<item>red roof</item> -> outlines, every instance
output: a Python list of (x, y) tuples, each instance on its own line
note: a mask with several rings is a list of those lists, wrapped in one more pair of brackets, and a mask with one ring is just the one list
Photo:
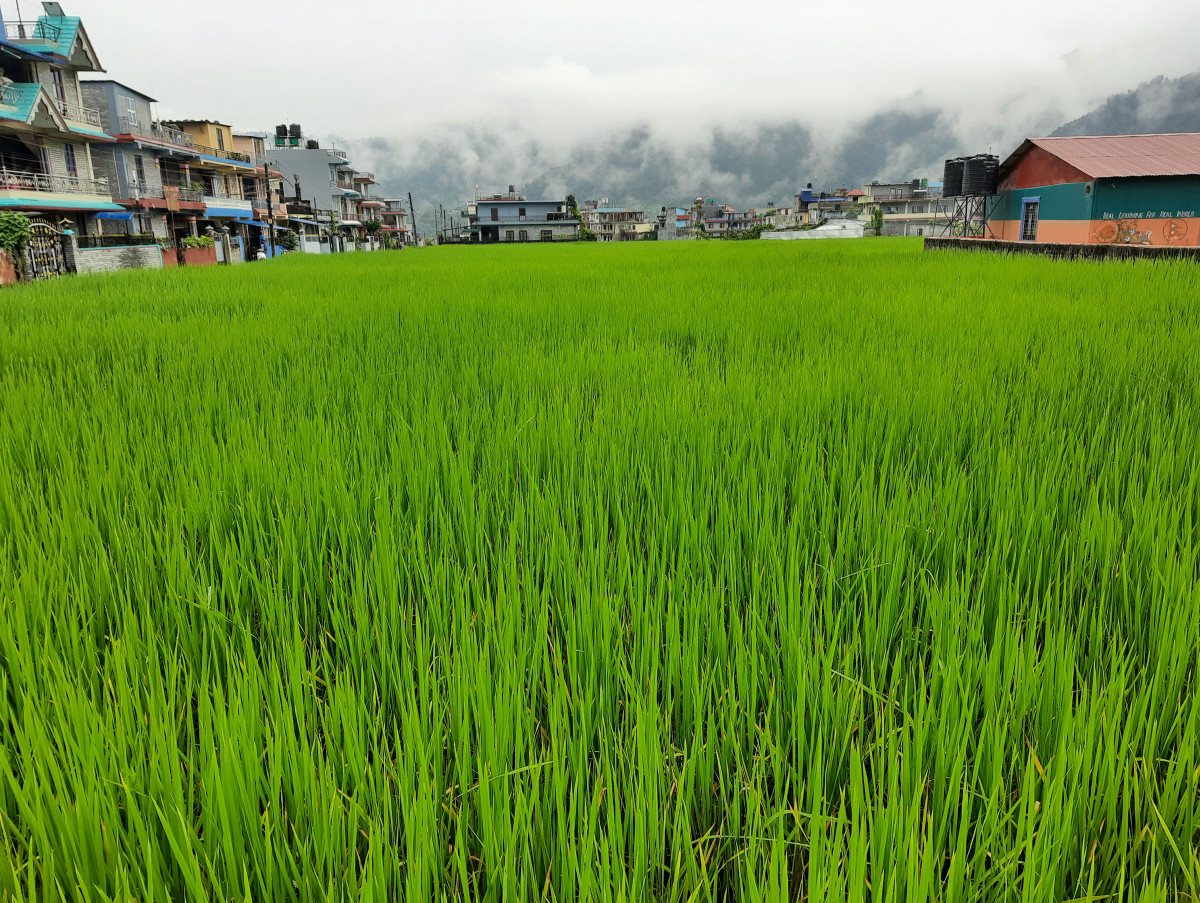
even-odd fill
[(1178, 133), (1120, 136), (1032, 138), (1025, 141), (1001, 166), (1001, 176), (1009, 172), (1032, 146), (1037, 146), (1061, 159), (1093, 179), (1109, 178), (1200, 175), (1200, 134), (1182, 134)]
[(850, 197), (858, 197), (865, 196), (865, 192), (861, 190), (856, 189), (850, 192), (845, 196)]

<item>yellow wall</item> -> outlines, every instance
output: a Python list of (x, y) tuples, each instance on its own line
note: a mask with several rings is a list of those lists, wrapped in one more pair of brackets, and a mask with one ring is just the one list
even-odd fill
[(193, 137), (197, 144), (216, 149), (221, 148), (222, 143), (218, 138), (218, 132), (223, 137), (223, 146), (225, 150), (235, 150), (232, 133), (230, 126), (217, 123), (185, 121), (176, 121), (178, 127)]

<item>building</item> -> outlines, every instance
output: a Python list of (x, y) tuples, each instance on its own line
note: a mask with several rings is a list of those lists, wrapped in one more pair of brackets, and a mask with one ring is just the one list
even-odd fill
[(845, 239), (864, 238), (869, 225), (865, 220), (841, 219), (829, 221), (823, 224), (810, 229), (762, 233), (762, 238), (773, 240), (802, 240)]
[(275, 141), (275, 158), (284, 177), (284, 191), (289, 223), (298, 230), (301, 250), (314, 253), (331, 253), (348, 249), (361, 228), (360, 211), (357, 203), (363, 195), (354, 179), (354, 170), (346, 152), (332, 147), (322, 147), (317, 140), (302, 139), (299, 125), (289, 128), (280, 126)]
[(859, 210), (856, 200), (848, 197), (846, 192), (815, 192), (811, 183), (796, 196), (794, 214), (797, 226), (815, 226), (832, 219), (841, 219), (857, 216)]
[(93, 163), (93, 148), (115, 143), (105, 130), (99, 111), (85, 104), (78, 73), (103, 71), (94, 49), (79, 18), (45, 14), (33, 22), (6, 21), (0, 16), (0, 210), (19, 211), (54, 226), (69, 225), (78, 235), (99, 234), (101, 221), (96, 216), (125, 216), (125, 210), (114, 202), (109, 182), (96, 173)]
[(413, 243), (412, 232), (409, 223), (409, 215), (403, 199), (385, 199), (380, 212), (380, 216), (385, 243), (389, 246), (395, 246)]
[(598, 242), (633, 241), (644, 237), (653, 229), (646, 221), (644, 211), (632, 210), (628, 208), (607, 206), (607, 199), (602, 202), (587, 201), (581, 210), (585, 225), (594, 231)]
[(469, 241), (477, 243), (509, 243), (537, 241), (576, 240), (580, 233), (580, 222), (569, 209), (566, 200), (531, 200), (517, 193), (512, 185), (507, 193), (488, 196), (476, 195), (475, 201), (468, 205), (463, 215), (467, 221), (466, 230)]
[(656, 218), (657, 231), (659, 240), (680, 240), (693, 238), (691, 214), (687, 208), (679, 207), (662, 207)]
[(1109, 137), (1036, 138), (1027, 140), (1000, 166), (998, 194), (985, 237), (1005, 240), (1081, 244), (1087, 243), (1192, 246), (1200, 245), (1200, 134), (1164, 134)]
[(274, 225), (277, 243), (281, 232), (293, 231), (288, 224), (284, 195), (283, 175), (268, 143), (264, 135), (249, 133), (233, 133), (233, 149), (255, 163), (254, 176), (242, 176), (242, 197), (252, 202), (253, 214), (252, 226), (258, 232), (257, 236), (268, 256), (273, 256), (273, 251), (268, 246), (269, 226)]
[(253, 201), (243, 195), (243, 178), (255, 178), (259, 162), (234, 147), (232, 128), (227, 124), (212, 120), (174, 120), (164, 124), (167, 128), (191, 137), (191, 149), (196, 155), (186, 165), (190, 189), (201, 192), (205, 207), (204, 218), (197, 218), (194, 225), (198, 231), (229, 229), (242, 239), (242, 247), (247, 249), (256, 245), (260, 240), (252, 225), (254, 213)]
[(872, 182), (857, 199), (857, 205), (861, 210), (860, 217), (870, 220), (877, 209), (883, 210), (883, 236), (933, 236), (943, 233), (956, 211), (953, 199), (942, 199), (938, 190), (930, 187), (928, 180), (914, 179), (906, 182), (892, 183)]

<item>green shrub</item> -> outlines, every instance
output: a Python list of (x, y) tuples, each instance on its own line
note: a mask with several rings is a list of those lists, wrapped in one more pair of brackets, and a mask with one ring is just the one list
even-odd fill
[(215, 246), (215, 241), (212, 237), (206, 236), (190, 237), (184, 239), (182, 243), (184, 248), (189, 249), (194, 249), (211, 248)]
[(31, 233), (31, 222), (28, 216), (19, 212), (1, 212), (0, 217), (0, 249), (8, 253), (9, 257), (15, 261), (21, 256), (30, 241)]

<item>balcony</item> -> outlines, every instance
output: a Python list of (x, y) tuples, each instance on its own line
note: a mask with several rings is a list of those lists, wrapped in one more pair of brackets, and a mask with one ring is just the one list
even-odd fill
[(44, 19), (34, 21), (17, 21), (5, 22), (5, 36), (8, 41), (40, 41), (54, 43), (58, 43), (61, 37), (61, 28)]
[(126, 117), (120, 117), (118, 121), (119, 134), (127, 134), (151, 139), (190, 148), (194, 148), (194, 139), (188, 133), (157, 123), (152, 123)]
[(359, 172), (354, 175), (353, 180), (356, 182), (369, 183), (376, 184), (375, 174), (370, 172)]
[(566, 222), (576, 222), (574, 214), (563, 212), (548, 212), (541, 214), (532, 214), (524, 216), (514, 215), (503, 215), (487, 218), (478, 218), (478, 225), (517, 223)]
[(241, 152), (216, 148), (200, 145), (195, 145), (195, 149), (203, 155), (254, 165), (254, 159), (249, 155)]
[(99, 131), (104, 131), (103, 119), (99, 110), (78, 105), (61, 100), (56, 100), (55, 104), (64, 118), (70, 122), (82, 124)]
[(61, 193), (111, 197), (107, 179), (93, 179), (0, 169), (0, 191)]

